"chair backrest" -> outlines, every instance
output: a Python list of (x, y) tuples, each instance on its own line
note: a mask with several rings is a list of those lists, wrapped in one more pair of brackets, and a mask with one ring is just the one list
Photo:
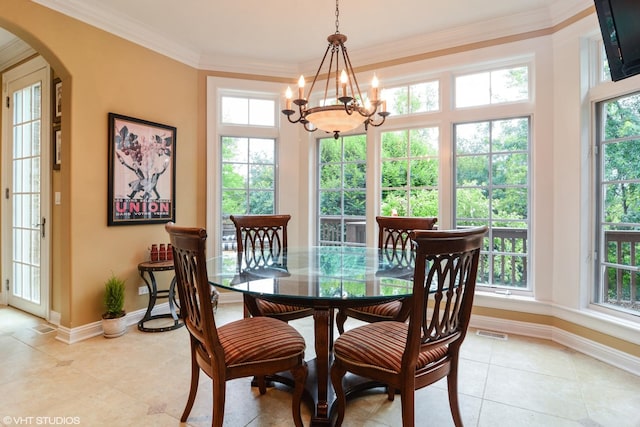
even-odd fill
[(414, 245), (410, 237), (410, 233), (415, 230), (432, 230), (437, 221), (437, 217), (421, 217), (377, 216), (376, 221), (378, 225), (378, 245), (385, 263), (400, 268), (408, 268), (413, 269), (414, 251)]
[(416, 252), (412, 308), (409, 320), (409, 331), (403, 363), (415, 362), (419, 351), (446, 345), (460, 345), (466, 334), (471, 314), (480, 252), (487, 226), (466, 229), (439, 231), (413, 231), (412, 238), (416, 244)]
[(208, 279), (206, 266), (205, 247), (207, 234), (205, 229), (193, 227), (180, 227), (171, 222), (166, 224), (165, 228), (169, 235), (172, 246), (176, 283), (180, 300), (180, 316), (189, 332), (192, 340), (205, 349), (212, 359), (212, 364), (218, 364), (221, 368), (225, 363), (224, 350), (220, 344), (214, 317), (213, 305), (211, 301), (212, 289)]
[(287, 244), (287, 226), (291, 216), (287, 215), (231, 215), (230, 220), (234, 223), (236, 230), (238, 268), (255, 269), (276, 265), (282, 268), (286, 258)]

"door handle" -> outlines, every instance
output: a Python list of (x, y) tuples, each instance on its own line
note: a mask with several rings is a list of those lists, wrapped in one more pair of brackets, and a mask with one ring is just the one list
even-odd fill
[(34, 227), (39, 227), (41, 228), (42, 238), (46, 237), (45, 236), (45, 232), (46, 218), (44, 217), (42, 217), (42, 223), (38, 224), (34, 224)]

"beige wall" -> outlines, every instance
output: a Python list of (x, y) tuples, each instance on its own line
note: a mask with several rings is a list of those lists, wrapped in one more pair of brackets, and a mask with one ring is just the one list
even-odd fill
[(113, 272), (128, 281), (126, 308), (129, 312), (146, 306), (147, 296), (137, 296), (137, 288), (141, 282), (136, 265), (145, 258), (147, 248), (151, 243), (167, 241), (163, 225), (144, 225), (107, 227), (107, 113), (113, 112), (177, 127), (176, 162), (176, 220), (180, 224), (204, 225), (204, 156), (197, 154), (205, 152), (204, 137), (204, 103), (201, 98), (203, 78), (199, 78), (197, 70), (107, 33), (25, 0), (3, 2), (0, 12), (0, 26), (22, 38), (44, 57), (63, 81), (63, 163), (60, 172), (53, 172), (53, 190), (62, 192), (62, 205), (54, 206), (53, 217), (52, 279), (51, 310), (61, 313), (61, 326), (72, 328), (99, 320), (103, 309), (101, 299), (104, 280)]
[[(54, 190), (62, 192), (62, 206), (54, 206), (53, 219), (52, 310), (62, 313), (62, 326), (73, 328), (100, 320), (102, 284), (111, 271), (127, 279), (128, 287), (127, 311), (146, 307), (147, 296), (137, 296), (136, 289), (141, 283), (136, 266), (146, 255), (146, 249), (151, 243), (166, 240), (162, 225), (107, 227), (107, 112), (115, 112), (177, 127), (177, 223), (206, 226), (206, 151), (207, 78), (211, 76), (274, 81), (279, 79), (199, 71), (25, 0), (2, 2), (0, 26), (16, 34), (41, 53), (64, 82), (63, 127), (63, 163), (61, 171), (53, 173)], [(589, 292), (577, 288), (588, 285), (588, 278), (580, 276), (581, 262), (574, 258), (554, 263), (558, 253), (579, 253), (581, 231), (574, 226), (583, 202), (570, 197), (576, 194), (578, 175), (568, 175), (579, 169), (581, 128), (575, 103), (579, 97), (577, 45), (586, 31), (597, 31), (592, 7), (568, 21), (548, 30), (478, 45), (427, 53), (395, 63), (374, 65), (400, 68), (426, 60), (425, 69), (438, 69), (438, 63), (446, 60), (446, 54), (485, 54), (480, 49), (498, 45), (501, 53), (511, 43), (554, 34), (553, 59), (548, 53), (535, 55), (542, 71), (536, 77), (545, 91), (536, 94), (541, 105), (550, 111), (536, 115), (536, 121), (553, 122), (554, 135), (543, 132), (537, 136), (558, 151), (552, 154), (538, 148), (535, 154), (539, 164), (551, 164), (556, 159), (552, 173), (538, 174), (537, 193), (547, 193), (552, 201), (541, 206), (536, 198), (536, 220), (548, 226), (537, 235), (537, 263), (543, 271), (536, 276), (538, 301), (524, 303), (513, 299), (477, 298), (474, 313), (481, 316), (556, 328), (640, 358), (640, 347), (629, 331), (585, 316), (577, 309), (585, 305), (579, 301)], [(300, 162), (308, 161), (306, 152), (299, 150)], [(567, 27), (577, 34), (564, 35)], [(562, 230), (562, 233), (548, 233), (549, 229)], [(559, 68), (569, 69), (572, 73), (558, 72)], [(570, 169), (566, 159), (574, 159)], [(558, 136), (559, 129), (566, 133)]]

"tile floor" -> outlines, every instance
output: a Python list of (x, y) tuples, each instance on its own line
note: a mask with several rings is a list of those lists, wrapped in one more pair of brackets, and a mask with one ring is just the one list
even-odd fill
[[(189, 387), (190, 363), (187, 331), (183, 328), (164, 333), (142, 333), (132, 326), (124, 336), (111, 340), (100, 336), (72, 345), (65, 344), (54, 339), (55, 333), (41, 333), (36, 330), (42, 322), (23, 313), (3, 306), (0, 310), (0, 426), (27, 425), (136, 426), (178, 426)], [(594, 426), (640, 427), (640, 378), (549, 341), (513, 336), (505, 340), (479, 336), (471, 329), (463, 346), (460, 379), (460, 396), (462, 416), (466, 426)], [(263, 396), (250, 386), (249, 379), (238, 379), (227, 383), (225, 426), (290, 426), (290, 395), (286, 390), (271, 389)], [(371, 394), (349, 401), (344, 426), (400, 426), (400, 399), (390, 403), (382, 392)], [(442, 381), (416, 392), (417, 426), (453, 426), (447, 402), (446, 382)], [(185, 426), (207, 426), (211, 424), (210, 409), (211, 387), (206, 376), (202, 375), (197, 401)], [(226, 322), (242, 317), (240, 304), (221, 304), (216, 316), (218, 322)], [(311, 318), (291, 322), (313, 344)], [(308, 423), (310, 416), (309, 408), (303, 405), (303, 420)], [(311, 345), (306, 354), (312, 355), (314, 351)]]

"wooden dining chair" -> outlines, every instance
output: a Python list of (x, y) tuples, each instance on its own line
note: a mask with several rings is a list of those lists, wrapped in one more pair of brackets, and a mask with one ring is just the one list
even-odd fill
[[(287, 215), (231, 215), (230, 219), (236, 228), (237, 263), (238, 273), (263, 277), (281, 277), (289, 274), (286, 266), (287, 240), (287, 226), (291, 216)], [(244, 295), (245, 315), (273, 317), (286, 322), (313, 315), (313, 309), (268, 301), (245, 293)]]
[[(390, 277), (402, 277), (402, 273), (397, 270), (405, 269), (407, 280), (413, 276), (413, 257), (414, 251), (413, 244), (409, 236), (413, 230), (431, 230), (437, 222), (437, 217), (419, 217), (377, 216), (376, 221), (378, 225), (378, 247), (380, 251), (381, 263), (395, 269), (388, 272)], [(389, 320), (404, 321), (408, 318), (410, 305), (405, 299), (400, 299), (377, 304), (354, 308), (344, 308), (339, 310), (336, 316), (336, 326), (341, 335), (344, 331), (344, 325), (348, 317), (354, 318), (369, 323)], [(376, 275), (384, 276), (386, 272), (382, 270)]]
[(388, 399), (393, 401), (396, 389), (400, 392), (403, 427), (414, 426), (415, 391), (447, 377), (449, 404), (455, 426), (462, 426), (457, 393), (459, 352), (468, 328), (473, 302), (480, 251), (487, 226), (477, 228), (441, 231), (414, 231), (411, 235), (417, 246), (413, 282), (413, 294), (408, 322), (385, 321), (368, 324), (351, 329), (338, 337), (334, 344), (334, 360), (331, 370), (331, 378), (337, 397), (337, 426), (341, 425), (345, 417), (346, 397), (342, 378), (349, 372), (387, 385)]
[[(233, 379), (257, 375), (263, 376), (285, 371), (291, 371), (295, 385), (292, 400), (292, 412), (295, 425), (302, 426), (300, 405), (308, 370), (304, 357), (305, 339), (290, 325), (269, 317), (244, 318), (218, 327), (215, 321), (211, 299), (211, 287), (207, 276), (205, 252), (206, 230), (201, 228), (181, 227), (169, 222), (164, 226), (169, 235), (173, 249), (176, 280), (181, 305), (180, 314), (190, 335), (191, 361), (191, 385), (186, 405), (180, 422), (186, 422), (194, 403), (198, 388), (200, 369), (212, 379), (213, 395), (212, 426), (223, 426), (226, 389), (226, 382)], [(266, 387), (261, 384), (260, 393), (266, 393)]]

